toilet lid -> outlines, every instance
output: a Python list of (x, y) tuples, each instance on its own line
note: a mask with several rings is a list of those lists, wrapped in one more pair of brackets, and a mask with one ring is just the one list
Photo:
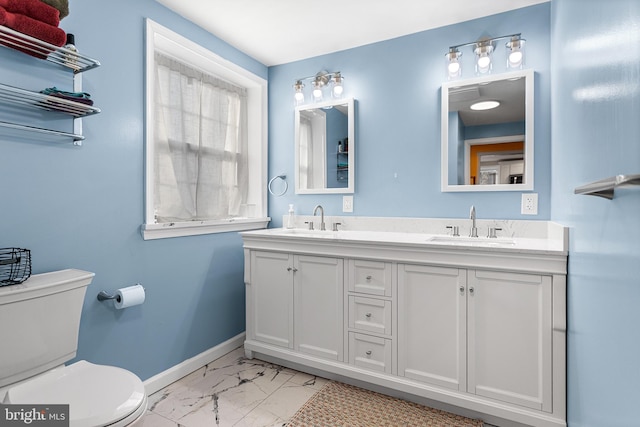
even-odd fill
[(5, 403), (18, 404), (70, 404), (70, 426), (77, 427), (97, 427), (106, 426), (126, 417), (138, 409), (145, 399), (145, 389), (140, 379), (134, 374), (128, 371), (117, 367), (97, 365), (84, 361), (79, 361), (71, 365), (60, 368), (18, 385), (8, 390)]

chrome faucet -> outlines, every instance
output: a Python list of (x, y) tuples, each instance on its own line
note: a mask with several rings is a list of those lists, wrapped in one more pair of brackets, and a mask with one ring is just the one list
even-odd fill
[(322, 206), (321, 205), (317, 205), (314, 209), (313, 212), (313, 216), (316, 216), (316, 214), (318, 210), (319, 209), (321, 213), (321, 219), (320, 230), (324, 231), (325, 230), (326, 230), (324, 218), (324, 210)]
[(472, 220), (472, 224), (470, 232), (469, 237), (478, 237), (477, 229), (476, 224), (476, 213), (475, 206), (472, 205), (470, 211), (470, 219)]

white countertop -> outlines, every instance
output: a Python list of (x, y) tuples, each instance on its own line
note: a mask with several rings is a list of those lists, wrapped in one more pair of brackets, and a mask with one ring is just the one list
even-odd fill
[[(462, 250), (560, 255), (568, 255), (568, 228), (550, 221), (502, 220), (477, 219), (476, 223), (480, 237), (468, 237), (471, 221), (466, 219), (382, 217), (357, 217), (325, 216), (326, 231), (319, 229), (320, 217), (295, 215), (294, 228), (273, 228), (240, 233), (249, 238), (280, 238), (298, 242), (303, 241), (343, 242), (382, 244), (396, 246), (405, 246)], [(496, 227), (500, 229), (497, 233), (497, 238), (486, 238), (489, 227)], [(459, 236), (451, 236), (447, 225), (459, 227)], [(316, 230), (308, 230), (307, 222), (314, 222)], [(339, 231), (330, 231), (334, 223), (339, 223)], [(288, 224), (286, 215), (283, 219), (283, 224)]]
[(280, 228), (274, 228), (240, 233), (249, 238), (271, 238), (290, 239), (294, 241), (306, 240), (341, 243), (363, 243), (408, 246), (421, 246), (433, 248), (444, 247), (478, 251), (528, 253), (536, 253), (562, 255), (566, 255), (566, 249), (563, 239), (536, 238), (524, 237), (504, 237), (492, 238), (482, 237), (472, 238), (464, 236), (451, 236), (443, 234), (417, 233), (407, 232), (351, 230), (329, 231), (312, 230), (297, 228), (292, 229)]

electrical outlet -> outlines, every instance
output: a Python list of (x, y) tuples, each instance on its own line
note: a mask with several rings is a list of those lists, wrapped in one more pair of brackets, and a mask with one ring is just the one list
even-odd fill
[(343, 209), (342, 209), (344, 213), (352, 213), (353, 211), (353, 196), (343, 196)]
[(538, 193), (524, 193), (522, 195), (521, 210), (521, 214), (526, 215), (538, 215)]

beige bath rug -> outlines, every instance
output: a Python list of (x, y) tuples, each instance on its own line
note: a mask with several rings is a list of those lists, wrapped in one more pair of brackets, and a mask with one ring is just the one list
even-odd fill
[(287, 427), (415, 427), (481, 427), (484, 422), (467, 418), (366, 390), (338, 382), (330, 382), (303, 405), (289, 422)]

